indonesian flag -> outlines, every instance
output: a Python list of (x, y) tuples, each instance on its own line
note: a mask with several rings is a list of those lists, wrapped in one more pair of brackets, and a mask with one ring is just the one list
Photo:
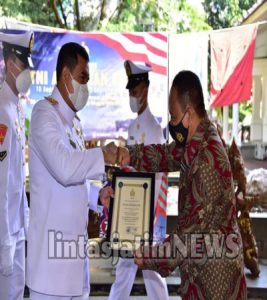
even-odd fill
[(229, 105), (250, 99), (252, 86), (252, 71), (255, 45), (257, 33), (257, 24), (242, 26), (219, 31), (215, 31), (210, 34), (211, 58), (211, 107), (221, 107), (227, 105)]

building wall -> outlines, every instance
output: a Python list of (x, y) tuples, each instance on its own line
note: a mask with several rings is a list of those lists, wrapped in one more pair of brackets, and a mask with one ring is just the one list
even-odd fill
[(267, 59), (255, 59), (253, 67), (253, 89), (252, 94), (253, 104), (252, 111), (251, 134), (251, 142), (260, 142), (267, 143)]

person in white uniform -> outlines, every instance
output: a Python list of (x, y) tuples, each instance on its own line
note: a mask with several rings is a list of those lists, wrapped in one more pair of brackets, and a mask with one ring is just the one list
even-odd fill
[(89, 183), (89, 179), (100, 179), (104, 172), (104, 162), (114, 164), (116, 160), (116, 155), (101, 148), (85, 149), (81, 124), (76, 113), (86, 105), (88, 99), (89, 59), (87, 52), (82, 46), (76, 43), (67, 43), (60, 49), (56, 67), (57, 83), (51, 95), (35, 104), (32, 112), (29, 142), (31, 209), (31, 215), (29, 229), (27, 267), (27, 284), (30, 289), (30, 300), (54, 299), (88, 299), (89, 293), (89, 262), (85, 252), (87, 237), (88, 208), (97, 210), (97, 202), (99, 189)]
[(3, 54), (5, 65), (5, 78), (0, 91), (0, 300), (8, 300), (23, 299), (25, 283), (25, 235), (27, 230), (29, 214), (25, 188), (25, 138), (24, 115), (21, 102), (18, 94), (27, 92), (31, 84), (30, 67), (32, 67), (31, 55), (31, 51), (33, 40), (33, 32), (27, 32), (22, 34), (10, 34), (0, 33), (0, 39), (3, 45)]
[[(128, 139), (127, 144), (131, 145), (144, 143), (145, 145), (152, 144), (160, 144), (165, 142), (163, 135), (163, 131), (160, 125), (150, 111), (148, 103), (148, 95), (149, 81), (148, 74), (152, 69), (148, 66), (140, 65), (136, 64), (131, 61), (125, 61), (125, 67), (128, 78), (128, 81), (126, 87), (129, 91), (130, 101), (130, 107), (133, 112), (138, 114), (137, 118), (133, 121), (128, 130)], [(138, 267), (134, 263), (134, 259), (124, 259), (120, 258), (116, 270), (116, 277), (110, 291), (109, 300), (125, 300), (129, 298), (135, 278)], [(166, 281), (157, 272), (144, 270), (142, 271), (147, 293), (149, 299), (154, 300), (160, 300), (169, 299)], [(166, 174), (160, 173), (156, 175), (155, 194), (155, 199), (159, 202), (158, 198), (160, 191), (160, 187)], [(158, 241), (165, 238), (165, 235), (161, 236), (155, 229), (155, 223), (154, 225), (154, 241)]]

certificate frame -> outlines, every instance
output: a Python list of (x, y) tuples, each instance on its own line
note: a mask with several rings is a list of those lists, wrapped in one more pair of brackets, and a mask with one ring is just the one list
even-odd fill
[(113, 172), (112, 185), (114, 192), (114, 198), (111, 198), (109, 210), (109, 217), (107, 233), (107, 241), (109, 241), (111, 250), (119, 255), (127, 258), (133, 256), (125, 256), (125, 253), (131, 253), (138, 248), (146, 244), (152, 245), (153, 239), (154, 210), (155, 184), (155, 173), (133, 172)]

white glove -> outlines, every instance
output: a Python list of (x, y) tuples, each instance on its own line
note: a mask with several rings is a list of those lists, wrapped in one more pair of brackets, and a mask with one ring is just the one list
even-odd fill
[(6, 246), (1, 246), (0, 251), (0, 271), (2, 275), (7, 276), (11, 275), (13, 273), (14, 255), (14, 247), (4, 245)]

